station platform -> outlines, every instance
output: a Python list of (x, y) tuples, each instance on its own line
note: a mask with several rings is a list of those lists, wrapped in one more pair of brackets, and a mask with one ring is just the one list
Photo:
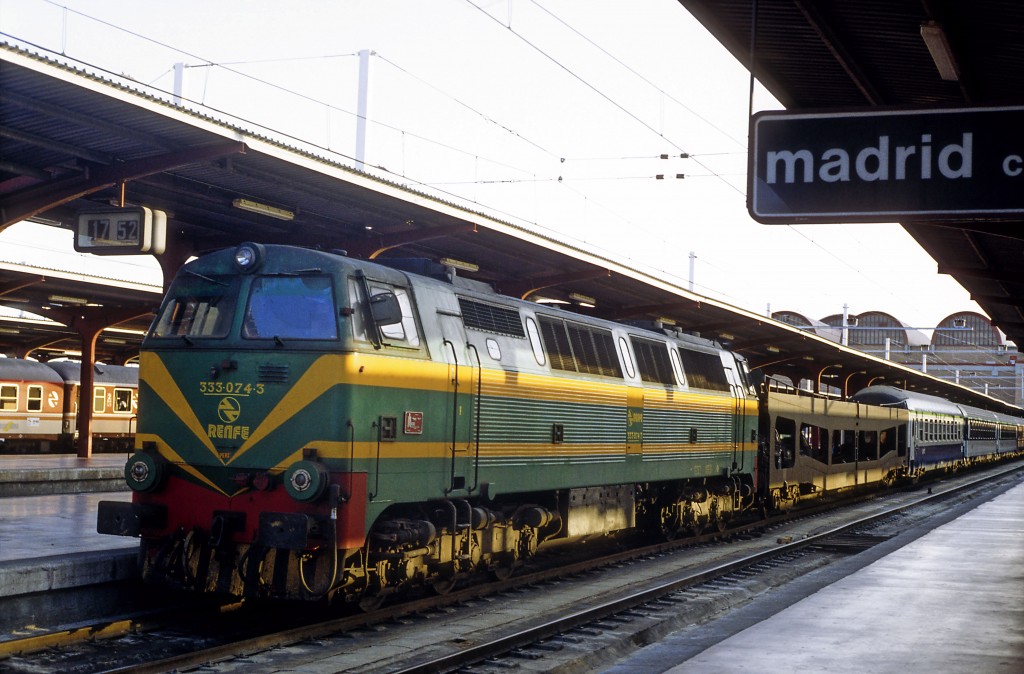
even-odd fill
[(0, 497), (28, 496), (50, 494), (70, 494), (96, 492), (128, 491), (123, 472), (129, 455), (123, 453), (101, 453), (84, 460), (72, 454), (0, 455)]
[(758, 600), (720, 620), (669, 636), (604, 671), (608, 674), (668, 673), (675, 674), (730, 672), (812, 671), (833, 674), (909, 674), (943, 672), (1014, 674), (1024, 671), (1024, 485), (1018, 485), (897, 549), (879, 553), (874, 561), (861, 562), (856, 570), (834, 569), (831, 578), (804, 577), (806, 588), (780, 588), (777, 597)]
[(95, 493), (68, 493), (0, 498), (0, 642), (29, 625), (56, 622), (55, 616), (73, 615), (82, 601), (76, 593), (117, 581), (138, 578), (138, 539), (104, 535), (96, 532), (97, 503), (101, 500), (131, 500), (130, 491)]

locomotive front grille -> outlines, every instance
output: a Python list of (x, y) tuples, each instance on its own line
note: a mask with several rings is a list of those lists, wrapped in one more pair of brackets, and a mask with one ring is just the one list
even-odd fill
[(258, 366), (258, 381), (264, 383), (287, 383), (289, 380), (289, 365), (284, 365), (262, 364)]

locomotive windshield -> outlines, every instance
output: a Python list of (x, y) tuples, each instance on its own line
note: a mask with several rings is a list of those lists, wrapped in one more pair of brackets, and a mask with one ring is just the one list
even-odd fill
[(186, 273), (178, 276), (170, 289), (167, 300), (152, 329), (152, 336), (157, 337), (220, 338), (227, 336), (233, 318), (240, 280), (237, 276), (211, 277)]
[(242, 329), (242, 337), (252, 339), (268, 338), (293, 339), (338, 339), (337, 315), (331, 279), (328, 275), (309, 276), (265, 276), (254, 279), (251, 287)]

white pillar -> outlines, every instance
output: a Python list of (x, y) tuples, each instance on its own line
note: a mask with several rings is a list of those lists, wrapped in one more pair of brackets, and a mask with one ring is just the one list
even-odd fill
[(185, 65), (182, 61), (174, 64), (173, 102), (175, 106), (180, 106), (182, 97), (183, 87), (183, 74)]
[(369, 58), (374, 52), (365, 49), (359, 51), (359, 78), (356, 125), (355, 169), (363, 170), (364, 166), (367, 116), (368, 112), (368, 92)]

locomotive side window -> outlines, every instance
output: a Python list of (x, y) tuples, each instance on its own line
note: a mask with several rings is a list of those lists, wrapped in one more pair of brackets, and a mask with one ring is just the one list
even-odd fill
[(680, 348), (678, 350), (682, 363), (683, 370), (691, 387), (709, 390), (730, 391), (729, 383), (719, 354)]
[(615, 343), (611, 331), (581, 324), (542, 316), (538, 317), (547, 357), (550, 361), (552, 368), (566, 371), (622, 378), (622, 371), (615, 353)]
[(546, 354), (552, 368), (567, 371), (577, 371), (568, 338), (562, 321), (538, 316)]
[(531, 317), (526, 317), (526, 327), (532, 349), (537, 363), (542, 366), (546, 363), (545, 353), (541, 342), (536, 323)]
[(622, 372), (615, 351), (614, 340), (611, 331), (570, 322), (566, 322), (566, 326), (577, 362), (579, 371), (604, 376), (622, 378)]
[(6, 385), (0, 385), (0, 410), (7, 411), (16, 411), (18, 407), (18, 387), (15, 385)]
[(94, 387), (93, 396), (93, 411), (96, 413), (103, 413), (106, 408), (106, 387)]
[(625, 338), (620, 337), (618, 343), (621, 360), (625, 367), (627, 373), (630, 378), (635, 377), (635, 372), (633, 362)]
[[(380, 333), (386, 340), (386, 346), (418, 348), (420, 344), (420, 338), (410, 296), (407, 289), (380, 282), (367, 280), (365, 284), (372, 296), (392, 293), (398, 301), (402, 316), (400, 322), (379, 326)], [(367, 332), (366, 319), (365, 294), (359, 279), (350, 278), (348, 286), (353, 312), (351, 316), (352, 333), (355, 340), (365, 342), (374, 342)]]
[(43, 391), (42, 386), (34, 385), (29, 385), (27, 391), (27, 396), (26, 401), (27, 407), (27, 411), (32, 412), (38, 412), (42, 411)]
[(300, 277), (288, 276), (264, 276), (255, 278), (250, 289), (242, 331), (242, 337), (253, 339), (338, 339), (335, 303), (331, 279), (328, 275), (305, 275)]
[(217, 278), (190, 276), (186, 272), (177, 278), (168, 293), (168, 299), (154, 324), (152, 337), (170, 337), (179, 336), (205, 338), (219, 338), (227, 336), (233, 317), (240, 280), (236, 277)]
[(631, 336), (631, 341), (637, 360), (638, 370), (643, 381), (654, 383), (659, 383), (670, 386), (676, 383), (667, 349), (664, 343)]

